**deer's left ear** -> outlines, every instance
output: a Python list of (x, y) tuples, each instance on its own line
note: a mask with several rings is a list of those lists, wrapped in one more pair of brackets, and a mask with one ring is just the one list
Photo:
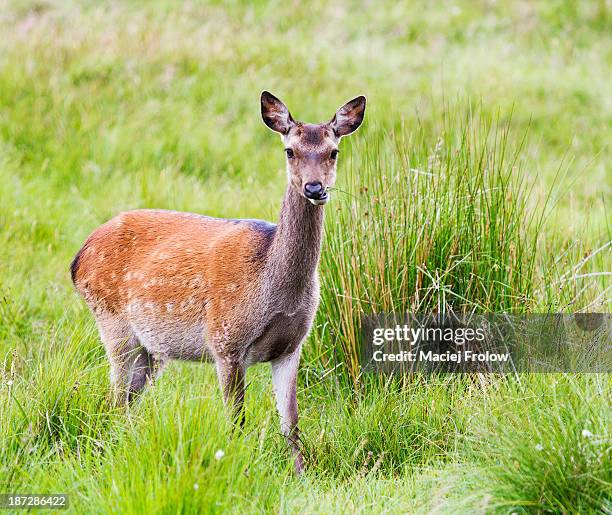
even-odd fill
[(358, 96), (341, 107), (336, 113), (330, 123), (331, 128), (335, 131), (336, 136), (341, 137), (350, 134), (359, 128), (364, 118), (366, 103), (366, 96)]

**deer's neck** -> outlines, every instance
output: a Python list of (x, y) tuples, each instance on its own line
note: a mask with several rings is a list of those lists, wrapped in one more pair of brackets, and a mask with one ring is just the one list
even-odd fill
[(322, 206), (314, 206), (297, 192), (292, 186), (288, 185), (283, 201), (279, 220), (273, 241), (269, 250), (265, 273), (265, 281), (269, 289), (269, 293), (274, 297), (284, 296), (289, 300), (298, 299), (305, 288), (312, 287), (319, 259), (322, 239), (323, 217), (324, 210)]

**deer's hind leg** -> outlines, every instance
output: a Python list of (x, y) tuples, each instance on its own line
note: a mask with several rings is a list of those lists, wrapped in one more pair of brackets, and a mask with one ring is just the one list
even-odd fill
[(148, 379), (152, 380), (155, 373), (160, 367), (151, 354), (142, 346), (126, 320), (120, 316), (106, 312), (96, 313), (96, 319), (102, 341), (104, 345), (110, 366), (110, 380), (116, 405), (124, 405), (130, 402), (145, 386)]
[(157, 359), (151, 354), (144, 347), (139, 345), (135, 350), (131, 362), (131, 376), (127, 402), (130, 402), (143, 390), (148, 383), (152, 383), (157, 375), (161, 372), (164, 364), (162, 361)]

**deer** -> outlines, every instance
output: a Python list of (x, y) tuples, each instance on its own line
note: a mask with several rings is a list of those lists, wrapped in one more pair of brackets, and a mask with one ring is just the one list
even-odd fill
[(340, 107), (329, 122), (318, 124), (296, 122), (283, 102), (266, 90), (260, 96), (261, 115), (266, 126), (281, 136), (286, 160), (287, 184), (277, 224), (255, 219), (221, 219), (193, 213), (153, 209), (144, 209), (122, 212), (93, 231), (71, 262), (71, 281), (92, 312), (110, 365), (110, 379), (114, 401), (119, 405), (129, 405), (148, 383), (152, 383), (169, 360), (205, 361), (214, 362), (224, 402), (235, 423), (244, 424), (245, 375), (247, 367), (260, 362), (271, 362), (272, 380), (281, 429), (291, 451), (296, 473), (304, 471), (298, 425), (297, 378), (302, 346), (311, 328), (319, 302), (320, 289), (318, 271), (323, 232), (324, 206), (329, 200), (335, 182), (340, 140), (358, 129), (364, 119), (366, 98), (360, 95)]

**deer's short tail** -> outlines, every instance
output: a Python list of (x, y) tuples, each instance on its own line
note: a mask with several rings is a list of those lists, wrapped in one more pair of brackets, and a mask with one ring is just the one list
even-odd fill
[(70, 266), (71, 278), (74, 285), (76, 286), (76, 277), (79, 267), (80, 261), (85, 245), (77, 252), (77, 253), (73, 259)]

